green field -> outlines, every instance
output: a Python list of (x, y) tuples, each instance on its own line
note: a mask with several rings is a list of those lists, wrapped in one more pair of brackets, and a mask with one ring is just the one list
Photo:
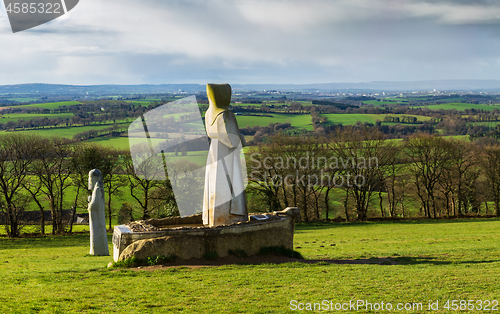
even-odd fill
[(149, 100), (143, 99), (145, 100), (126, 100), (125, 102), (133, 104), (133, 105), (146, 106), (150, 105), (150, 103), (156, 101), (154, 100)]
[(373, 100), (363, 101), (364, 104), (369, 104), (374, 106), (391, 105), (406, 105), (408, 101), (404, 100), (403, 101), (397, 100), (391, 100), (381, 99), (380, 101), (378, 100)]
[(11, 101), (22, 102), (33, 102), (37, 100), (37, 98), (31, 98), (27, 97), (23, 98), (24, 97), (18, 97), (20, 98), (15, 98), (7, 99)]
[(444, 103), (446, 104), (441, 104), (425, 106), (413, 107), (414, 108), (427, 108), (433, 110), (454, 110), (463, 111), (466, 109), (471, 109), (482, 110), (491, 111), (495, 109), (499, 109), (500, 111), (500, 104), (489, 105), (485, 104), (479, 104), (457, 103)]
[[(322, 114), (323, 117), (327, 117), (327, 124), (329, 125), (334, 124), (353, 125), (357, 123), (358, 121), (362, 123), (368, 122), (369, 123), (375, 124), (377, 120), (383, 121), (383, 124), (392, 125), (397, 123), (384, 123), (384, 119), (386, 116), (395, 117), (409, 116), (410, 117), (417, 117), (417, 121), (427, 121), (431, 119), (431, 117), (414, 115), (394, 114), (389, 115), (383, 114)], [(403, 125), (408, 125), (407, 123)]]
[(267, 126), (271, 123), (291, 123), (292, 127), (298, 128), (300, 129), (304, 128), (310, 131), (313, 131), (311, 117), (309, 114), (275, 114), (273, 113), (271, 117), (265, 116), (254, 116), (236, 115), (237, 120), (240, 128), (244, 128), (248, 126)]
[[(295, 250), (305, 256), (309, 263), (255, 264), (243, 259), (240, 264), (212, 267), (181, 267), (165, 268), (149, 271), (145, 268), (132, 270), (126, 269), (112, 270), (105, 267), (113, 258), (88, 256), (89, 234), (80, 234), (54, 237), (13, 239), (0, 238), (0, 276), (3, 280), (0, 309), (4, 313), (77, 313), (175, 313), (295, 313), (294, 306), (326, 302), (343, 304), (360, 300), (372, 303), (391, 303), (392, 307), (409, 305), (410, 310), (393, 312), (416, 313), (456, 313), (444, 308), (447, 300), (473, 300), (474, 311), (462, 310), (461, 313), (491, 312), (491, 302), (498, 302), (500, 285), (499, 260), (500, 223), (498, 219), (466, 219), (453, 221), (427, 221), (394, 223), (306, 224), (297, 225), (294, 243)], [(369, 313), (385, 311), (370, 311), (362, 307), (350, 312)], [(428, 311), (428, 304), (437, 302), (439, 310)], [(483, 310), (487, 299), (490, 303), (489, 310)], [(333, 308), (332, 313), (340, 313)], [(111, 251), (111, 233), (109, 241)]]
[[(37, 134), (41, 136), (58, 136), (67, 138), (71, 139), (76, 134), (87, 131), (92, 130), (96, 130), (109, 128), (113, 126), (109, 124), (107, 125), (101, 125), (79, 126), (59, 128), (51, 128), (39, 129), (23, 131), (18, 130), (15, 132), (21, 132)], [(7, 131), (0, 131), (0, 135), (1, 134)], [(128, 125), (127, 123), (122, 125)], [(0, 122), (2, 121), (0, 118)]]
[(63, 102), (48, 103), (34, 104), (24, 105), (16, 106), (13, 108), (33, 107), (39, 108), (53, 110), (51, 109), (56, 109), (62, 106), (71, 106), (75, 105), (82, 104), (81, 102), (77, 101), (65, 101)]
[(103, 146), (110, 147), (121, 150), (128, 150), (129, 148), (129, 142), (128, 137), (100, 137), (92, 139), (83, 142), (93, 143), (97, 143)]
[(57, 118), (69, 118), (73, 117), (73, 113), (44, 114), (28, 114), (14, 113), (2, 114), (0, 110), (0, 123), (5, 123), (10, 121), (27, 120), (40, 118), (41, 119), (46, 118), (50, 119)]

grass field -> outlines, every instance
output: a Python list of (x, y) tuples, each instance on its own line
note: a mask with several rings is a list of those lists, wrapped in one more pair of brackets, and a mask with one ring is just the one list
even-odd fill
[(129, 148), (129, 141), (127, 137), (100, 137), (92, 139), (83, 142), (96, 143), (97, 143), (103, 146), (110, 147), (121, 150), (128, 150)]
[(21, 97), (17, 98), (13, 98), (7, 100), (13, 101), (20, 102), (33, 102), (37, 100), (37, 98)]
[(72, 113), (42, 114), (25, 114), (17, 113), (1, 114), (1, 111), (0, 113), (0, 123), (5, 123), (10, 121), (27, 120), (41, 118), (39, 119), (49, 118), (47, 119), (60, 118), (69, 118), (74, 117)]
[[(417, 117), (417, 121), (427, 121), (431, 119), (431, 117), (423, 116), (411, 115), (395, 114), (391, 115), (381, 114), (363, 114), (357, 113), (359, 114), (322, 114), (321, 116), (327, 117), (327, 125), (334, 124), (353, 125), (357, 123), (358, 121), (362, 123), (368, 122), (369, 123), (375, 124), (377, 120), (384, 121), (385, 116), (396, 117), (400, 117), (404, 116)], [(392, 125), (396, 123), (383, 123), (384, 124)]]
[(33, 104), (25, 105), (15, 106), (15, 108), (32, 107), (40, 108), (45, 109), (50, 109), (50, 110), (58, 108), (62, 106), (69, 106), (81, 104), (83, 103), (76, 101), (65, 101), (65, 102), (45, 103), (37, 104)]
[[(453, 313), (443, 307), (448, 300), (473, 300), (474, 311), (461, 310), (462, 313), (483, 312), (487, 301), (498, 302), (500, 285), (499, 260), (500, 223), (499, 219), (403, 222), (397, 223), (299, 224), (296, 229), (294, 249), (317, 263), (253, 264), (238, 264), (215, 267), (190, 268), (182, 266), (151, 271), (122, 269), (114, 270), (105, 267), (113, 258), (88, 256), (89, 234), (38, 238), (9, 239), (0, 237), (0, 277), (4, 280), (0, 296), (0, 312), (7, 313), (102, 313), (106, 312), (137, 313), (294, 313), (294, 306), (321, 303), (325, 300), (334, 304), (362, 301), (373, 303), (390, 303), (393, 307), (409, 305), (410, 310), (403, 313)], [(440, 310), (428, 311), (428, 304), (437, 302)], [(374, 313), (362, 307), (353, 312)], [(111, 249), (111, 233), (108, 241)]]
[[(18, 132), (33, 133), (42, 136), (58, 136), (72, 139), (71, 138), (76, 134), (87, 131), (92, 130), (96, 130), (109, 128), (114, 125), (107, 124), (109, 125), (100, 125), (80, 126), (76, 127), (54, 128), (38, 129), (34, 130), (20, 131), (15, 131)], [(0, 131), (0, 135), (1, 134), (7, 131)], [(128, 125), (127, 123), (122, 125)], [(0, 118), (0, 123), (2, 120)]]
[[(425, 106), (423, 107), (433, 110), (442, 110), (440, 109), (448, 110), (452, 110), (454, 109), (459, 111), (463, 111), (466, 109), (471, 109), (482, 110), (491, 111), (495, 109), (500, 109), (500, 105), (498, 104), (491, 105), (483, 104), (479, 104), (457, 103), (446, 103), (444, 104), (439, 104), (435, 105)], [(423, 108), (421, 107), (412, 107), (415, 108)]]
[(300, 129), (304, 128), (310, 131), (313, 131), (311, 117), (309, 114), (272, 114), (271, 113), (272, 117), (262, 116), (253, 116), (237, 115), (236, 117), (240, 128), (244, 128), (247, 126), (267, 126), (271, 123), (291, 123), (292, 127), (295, 127)]
[(151, 104), (149, 103), (156, 101), (154, 100), (149, 100), (146, 99), (142, 100), (134, 100), (132, 101), (128, 100), (124, 101), (132, 104), (134, 105), (145, 106), (147, 106)]
[(380, 100), (373, 100), (363, 101), (364, 104), (369, 104), (374, 106), (391, 105), (406, 105), (408, 101), (404, 100), (390, 100), (382, 99)]

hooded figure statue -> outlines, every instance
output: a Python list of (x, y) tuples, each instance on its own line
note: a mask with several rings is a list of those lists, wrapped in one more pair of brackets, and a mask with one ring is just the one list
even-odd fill
[(244, 191), (246, 180), (246, 168), (244, 162), (240, 157), (245, 141), (239, 130), (235, 115), (229, 109), (231, 94), (231, 88), (229, 84), (207, 84), (207, 94), (209, 101), (209, 107), (205, 115), (205, 125), (207, 133), (211, 141), (206, 167), (203, 209), (203, 224), (210, 226), (215, 226), (247, 221), (248, 215)]

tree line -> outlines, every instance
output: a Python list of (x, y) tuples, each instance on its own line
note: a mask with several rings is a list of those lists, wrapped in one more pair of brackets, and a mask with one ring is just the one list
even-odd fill
[(466, 215), (493, 214), (500, 217), (500, 146), (496, 140), (470, 142), (420, 133), (399, 141), (387, 140), (383, 133), (371, 128), (354, 126), (342, 128), (322, 137), (316, 135), (295, 137), (282, 135), (274, 135), (248, 152), (247, 163), (249, 178), (250, 201), (254, 207), (280, 210), (290, 206), (299, 207), (303, 212), (302, 218), (306, 221), (334, 218), (364, 220), (377, 217), (421, 217), (432, 218), (453, 217)]
[[(4, 224), (8, 237), (20, 236), (23, 225), (22, 215), (30, 206), (34, 206), (41, 212), (40, 231), (44, 235), (46, 226), (44, 211), (50, 211), (52, 222), (52, 234), (71, 232), (77, 208), (87, 208), (88, 171), (96, 168), (103, 172), (108, 224), (112, 227), (113, 201), (128, 190), (132, 198), (136, 200), (142, 219), (148, 219), (155, 213), (157, 217), (168, 214), (173, 215), (178, 213), (169, 180), (160, 182), (145, 179), (136, 174), (130, 153), (94, 144), (76, 143), (68, 139), (57, 137), (42, 137), (37, 135), (13, 133), (0, 136), (0, 210), (3, 220), (0, 224)], [(130, 203), (122, 206), (125, 212), (120, 215), (128, 220), (133, 220)], [(72, 208), (70, 217), (65, 217), (64, 213), (67, 208)], [(74, 189), (74, 198), (69, 198), (69, 187)]]
[[(300, 207), (303, 221), (325, 219), (362, 220), (381, 217), (401, 218), (414, 217), (438, 218), (485, 214), (500, 215), (500, 146), (494, 138), (485, 138), (470, 142), (420, 133), (399, 141), (387, 139), (382, 132), (362, 126), (338, 128), (334, 133), (322, 135), (314, 134), (296, 136), (281, 132), (267, 138), (246, 152), (246, 158), (249, 181), (247, 189), (250, 212), (280, 210), (290, 206)], [(8, 236), (19, 236), (22, 228), (22, 212), (33, 206), (41, 212), (40, 231), (45, 234), (44, 211), (49, 210), (52, 218), (52, 233), (71, 232), (74, 217), (64, 218), (63, 211), (68, 208), (86, 208), (88, 171), (97, 167), (103, 173), (106, 192), (108, 224), (112, 225), (113, 205), (118, 196), (129, 193), (142, 219), (178, 214), (170, 180), (159, 181), (151, 180), (137, 172), (129, 153), (94, 144), (78, 143), (59, 137), (46, 138), (31, 134), (12, 133), (0, 136), (0, 209)], [(122, 219), (133, 220), (130, 204), (124, 204), (118, 214)], [(76, 191), (70, 200), (69, 187)], [(194, 165), (180, 165), (187, 170)]]

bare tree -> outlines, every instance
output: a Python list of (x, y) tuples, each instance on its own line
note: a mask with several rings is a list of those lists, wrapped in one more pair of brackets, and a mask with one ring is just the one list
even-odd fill
[(8, 237), (18, 237), (20, 234), (20, 221), (21, 215), (27, 202), (26, 198), (20, 192), (27, 177), (28, 177), (30, 168), (37, 155), (37, 142), (39, 138), (33, 135), (15, 134), (10, 134), (0, 137), (0, 192), (1, 198), (0, 205), (0, 209), (4, 214), (6, 219), (5, 226)]
[(380, 171), (386, 167), (391, 151), (385, 147), (387, 144), (384, 140), (384, 134), (365, 127), (358, 128), (350, 127), (336, 131), (330, 138), (330, 147), (337, 159), (339, 170), (342, 174), (343, 182), (342, 188), (346, 190), (346, 198), (350, 194), (353, 196), (357, 214), (359, 220), (366, 220), (368, 211), (369, 204), (374, 192), (382, 187), (382, 183), (380, 175)]
[(36, 160), (33, 165), (33, 172), (38, 178), (41, 187), (39, 193), (31, 195), (40, 203), (38, 197), (42, 196), (48, 199), (52, 217), (52, 234), (64, 233), (63, 209), (65, 204), (64, 199), (65, 191), (71, 184), (70, 175), (71, 177), (71, 159), (73, 152), (71, 145), (71, 141), (64, 138), (55, 137), (51, 138), (43, 138), (39, 139), (40, 150)]
[(444, 169), (443, 176), (440, 181), (446, 201), (447, 213), (450, 216), (450, 203), (453, 208), (453, 214), (456, 215), (458, 210), (458, 214), (462, 215), (467, 208), (471, 205), (470, 201), (472, 196), (470, 187), (475, 185), (475, 182), (479, 175), (477, 164), (477, 149), (473, 144), (462, 141), (452, 140), (447, 140), (443, 147), (448, 150), (447, 154), (448, 158), (446, 167)]
[[(87, 191), (88, 179), (88, 174), (91, 169), (99, 169), (103, 175), (104, 185), (106, 192), (109, 230), (112, 228), (112, 202), (113, 196), (120, 194), (121, 190), (126, 184), (127, 180), (124, 175), (123, 163), (123, 159), (120, 157), (123, 153), (115, 149), (106, 147), (96, 144), (89, 144), (86, 143), (74, 146), (74, 155), (71, 163), (73, 174), (73, 181), (77, 187), (77, 192), (74, 201), (73, 208), (76, 208), (81, 188)], [(72, 226), (70, 224), (70, 232)]]
[[(160, 170), (166, 174), (162, 159), (157, 156), (146, 157), (139, 163), (134, 166), (134, 165), (131, 155), (125, 155), (124, 159), (127, 176), (129, 182), (130, 194), (137, 202), (141, 208), (143, 220), (151, 218), (152, 205), (152, 201), (155, 196), (152, 192), (155, 189), (160, 186), (161, 182), (158, 179)], [(145, 156), (149, 155), (147, 150)]]
[(495, 211), (496, 216), (500, 218), (500, 146), (487, 146), (483, 148), (483, 152), (480, 161), (480, 163), (484, 171), (486, 179), (486, 184), (494, 201)]
[(434, 218), (437, 218), (436, 195), (438, 193), (437, 184), (442, 177), (448, 162), (448, 151), (446, 148), (446, 140), (440, 137), (424, 134), (421, 134), (408, 138), (405, 143), (405, 152), (409, 160), (409, 169), (414, 178), (418, 196), (420, 198), (424, 213), (427, 217), (431, 218), (433, 213)]

